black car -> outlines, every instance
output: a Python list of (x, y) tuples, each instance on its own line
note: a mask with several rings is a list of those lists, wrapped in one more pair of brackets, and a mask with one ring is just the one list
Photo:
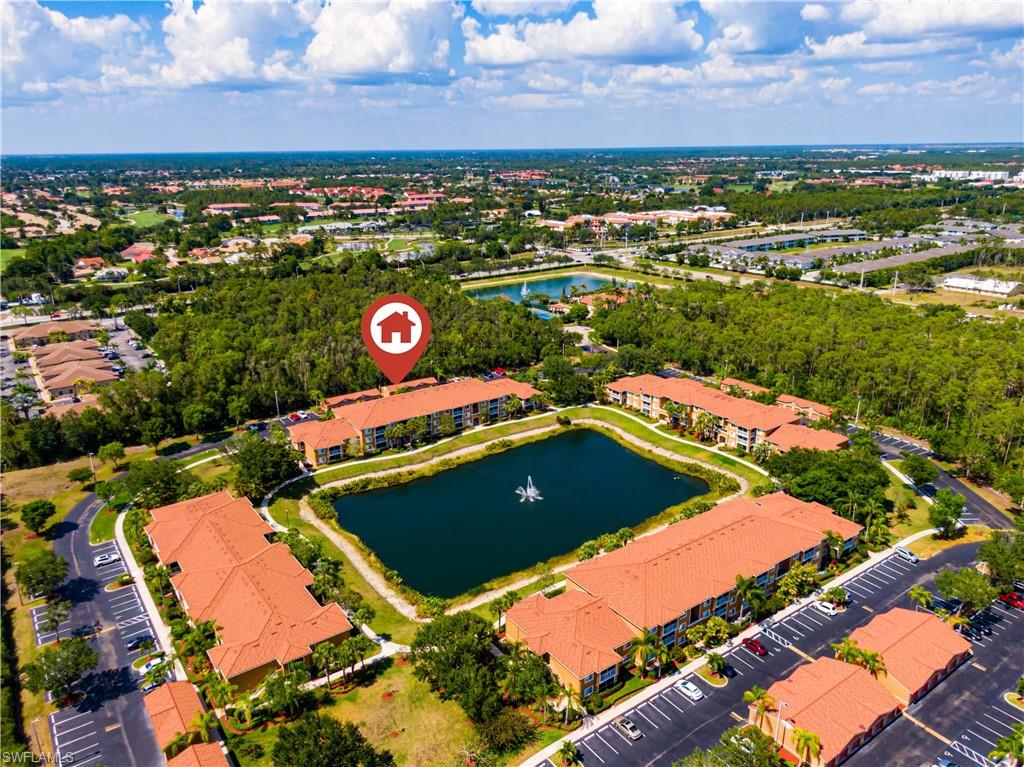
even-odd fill
[(142, 636), (135, 637), (126, 643), (126, 649), (131, 652), (139, 649), (144, 644), (148, 642), (154, 642), (154, 638), (149, 635), (140, 635)]

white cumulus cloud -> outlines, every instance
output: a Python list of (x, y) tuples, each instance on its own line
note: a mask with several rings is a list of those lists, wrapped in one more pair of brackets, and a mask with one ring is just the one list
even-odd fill
[(811, 3), (803, 6), (800, 15), (803, 20), (815, 22), (825, 21), (831, 18), (831, 13), (827, 7), (818, 3)]
[(556, 15), (567, 11), (577, 0), (472, 0), (472, 6), (479, 14), (490, 17), (510, 17), (527, 15), (544, 16)]

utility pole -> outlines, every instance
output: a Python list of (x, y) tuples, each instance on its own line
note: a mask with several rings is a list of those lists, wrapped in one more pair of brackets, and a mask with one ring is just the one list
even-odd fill
[(893, 297), (895, 297), (897, 285), (898, 277), (898, 270), (897, 270), (894, 275), (894, 281), (893, 285), (892, 292)]
[(861, 407), (862, 397), (859, 395), (858, 399), (856, 411), (855, 416), (855, 426), (859, 426), (859, 415)]
[(278, 399), (278, 393), (276, 389), (275, 389), (274, 393), (275, 397), (275, 407), (278, 419), (279, 417), (280, 419), (280, 411)]
[(91, 473), (92, 473), (93, 483), (95, 486), (96, 480), (96, 475), (94, 467), (93, 457), (93, 453), (89, 452), (88, 454), (90, 466)]

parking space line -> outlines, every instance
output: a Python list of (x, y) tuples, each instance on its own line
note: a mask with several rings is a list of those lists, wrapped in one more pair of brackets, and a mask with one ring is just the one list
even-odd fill
[(656, 729), (660, 729), (661, 728), (657, 725), (649, 718), (637, 707), (633, 710), (637, 715), (641, 717), (650, 724)]
[[(805, 636), (803, 633), (790, 626), (783, 621), (780, 625), (788, 631), (793, 633), (802, 638)], [(790, 618), (785, 619), (790, 621)]]
[(681, 713), (685, 713), (683, 709), (682, 709), (674, 703), (671, 700), (668, 696), (663, 694), (658, 698), (668, 704), (677, 710)]
[(670, 717), (663, 712), (654, 705), (654, 700), (652, 699), (647, 702), (651, 707), (668, 721), (672, 721), (671, 717)]
[(869, 572), (865, 572), (860, 577), (864, 580), (868, 580), (874, 587), (883, 588), (888, 585), (888, 581), (878, 576), (874, 576)]
[(898, 577), (904, 574), (906, 571), (901, 571), (894, 568), (886, 562), (881, 562), (876, 565), (875, 569), (883, 570), (889, 574), (894, 577)]
[[(94, 730), (81, 736), (65, 742), (59, 744), (65, 747), (72, 744), (85, 739), (92, 737), (96, 735), (96, 731)], [(57, 740), (59, 741), (59, 737)]]
[(792, 620), (798, 624), (808, 631), (813, 632), (814, 628), (808, 626), (802, 622), (794, 615), (788, 620)]
[(57, 727), (56, 722), (54, 727), (55, 731), (58, 736), (63, 735), (82, 728), (87, 726), (91, 726), (95, 723), (90, 721), (86, 723), (69, 728), (63, 732), (57, 731)]
[(97, 753), (80, 761), (74, 762), (73, 767), (80, 767), (94, 760), (99, 759), (102, 755), (101, 751)]
[[(622, 741), (628, 745), (632, 746), (633, 744), (614, 727), (609, 727), (604, 730), (610, 730), (619, 737)], [(606, 743), (616, 754), (620, 753), (614, 749), (611, 745)], [(604, 742), (603, 738), (600, 739)]]
[(57, 717), (59, 713), (52, 715), (52, 720), (56, 723), (63, 723), (86, 716), (89, 716), (91, 712), (79, 713), (59, 720), (55, 717)]
[(579, 742), (603, 764), (606, 762), (592, 747), (587, 744), (585, 740)]
[(743, 659), (738, 657), (738, 653), (734, 652), (727, 656), (731, 660), (735, 660), (743, 664), (752, 669), (755, 668), (754, 666)]
[(1019, 718), (1018, 713), (1009, 711), (998, 706), (993, 706), (993, 708), (1001, 713), (1005, 714), (1018, 722), (1024, 723), (1024, 718)]
[[(99, 747), (99, 742), (89, 744), (89, 745), (76, 750), (70, 753), (72, 760), (78, 755), (90, 749)], [(65, 751), (63, 755), (68, 757), (69, 753)]]
[(997, 719), (989, 714), (983, 714), (986, 716), (1004, 726), (1011, 727), (1015, 724), (1024, 721), (1024, 720), (1017, 719), (1002, 709), (994, 705), (991, 710), (1004, 714), (1013, 720), (1013, 724), (1009, 724), (1003, 720)]
[(696, 703), (680, 693), (679, 691), (673, 689), (680, 698), (692, 706), (696, 706)]
[[(975, 724), (983, 728), (996, 735), (998, 739), (1000, 737), (1008, 733), (998, 731), (987, 725), (986, 725), (978, 720), (976, 720)], [(1002, 723), (998, 722), (998, 720), (993, 720), (998, 724), (1002, 724), (1003, 728), (1007, 726)]]
[(800, 617), (813, 623), (816, 625), (821, 626), (825, 625), (824, 622), (819, 620), (816, 616), (812, 615), (810, 610), (804, 610), (797, 613)]
[(849, 586), (854, 586), (865, 591), (870, 595), (874, 593), (876, 589), (872, 588), (873, 584), (862, 583), (859, 578), (851, 581), (844, 585)]
[(744, 657), (755, 660), (760, 663), (764, 663), (766, 661), (762, 657), (745, 646), (741, 646), (740, 650), (744, 651)]
[(997, 744), (993, 741), (978, 734), (972, 730), (968, 729), (964, 732), (970, 733), (970, 735), (978, 739), (995, 747)]
[[(617, 755), (620, 753), (609, 743), (601, 736), (600, 732), (594, 734), (595, 736), (611, 750)], [(608, 730), (607, 726), (604, 730)], [(616, 729), (616, 734), (619, 734)], [(622, 739), (625, 740), (625, 738)]]

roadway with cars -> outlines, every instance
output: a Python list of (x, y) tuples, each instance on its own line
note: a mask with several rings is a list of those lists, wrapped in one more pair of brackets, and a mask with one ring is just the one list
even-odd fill
[[(934, 578), (942, 568), (971, 566), (975, 561), (978, 544), (962, 544), (913, 565), (890, 555), (844, 584), (851, 598), (848, 608), (831, 617), (809, 605), (781, 620), (765, 622), (756, 637), (769, 651), (764, 658), (741, 646), (718, 649), (729, 661), (728, 685), (716, 689), (694, 673), (679, 678), (691, 681), (705, 693), (702, 701), (692, 701), (671, 686), (642, 702), (621, 711), (644, 735), (636, 741), (625, 738), (611, 723), (594, 728), (585, 724), (573, 734), (587, 764), (667, 766), (698, 748), (715, 746), (726, 729), (746, 723), (747, 707), (742, 700), (743, 693), (755, 685), (766, 688), (786, 676), (807, 659), (833, 654), (829, 646), (870, 620), (873, 615), (895, 607), (911, 607), (905, 592), (917, 584), (934, 589)], [(1010, 688), (1021, 672), (1021, 653), (1006, 653), (1006, 647), (1020, 647), (1020, 622), (1011, 616), (997, 624), (1000, 631), (975, 643), (977, 652), (986, 656), (981, 665), (992, 666), (986, 677), (994, 687)], [(929, 694), (919, 705), (940, 705), (955, 687), (957, 676), (977, 671), (969, 662), (967, 672), (960, 670)], [(929, 758), (944, 744), (919, 729), (925, 740), (913, 745), (913, 757)], [(858, 754), (849, 764), (866, 767), (880, 762), (860, 759)], [(887, 764), (919, 764), (894, 757)], [(874, 753), (890, 756), (899, 744)], [(901, 729), (919, 730), (908, 722), (900, 724)], [(1013, 658), (988, 659), (1001, 654)], [(545, 767), (555, 767), (551, 761), (545, 761)], [(966, 694), (971, 694), (971, 686), (965, 686)], [(874, 740), (886, 737), (887, 731)]]
[[(140, 675), (130, 667), (139, 657), (139, 651), (129, 652), (125, 644), (142, 636), (155, 634), (139, 598), (138, 584), (108, 592), (103, 588), (125, 573), (123, 560), (99, 567), (94, 565), (94, 557), (103, 554), (121, 554), (114, 540), (93, 546), (89, 541), (89, 525), (102, 506), (102, 501), (92, 494), (75, 506), (63, 521), (55, 526), (54, 551), (69, 562), (68, 579), (61, 588), (59, 597), (73, 602), (71, 617), (60, 627), (62, 637), (69, 633), (89, 637), (89, 642), (99, 655), (98, 666), (75, 686), (80, 695), (75, 704), (51, 715), (49, 724), (54, 743), (56, 763), (69, 767), (113, 767), (147, 767), (164, 763), (139, 689)], [(39, 625), (38, 608), (33, 611), (37, 643), (44, 643), (56, 638), (45, 633)]]

